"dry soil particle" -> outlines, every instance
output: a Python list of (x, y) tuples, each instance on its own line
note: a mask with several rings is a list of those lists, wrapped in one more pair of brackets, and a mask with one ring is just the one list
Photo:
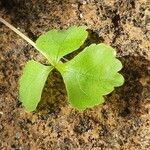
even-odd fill
[(18, 81), (26, 61), (33, 58), (43, 63), (47, 63), (43, 57), (23, 40), (4, 25), (0, 24), (0, 149), (5, 150), (13, 149), (30, 150), (44, 150), (48, 149), (75, 150), (79, 149), (96, 150), (150, 150), (150, 41), (150, 27), (149, 6), (150, 2), (147, 0), (95, 0), (54, 0), (24, 0), (20, 1), (16, 0), (0, 0), (0, 16), (2, 17), (17, 27), (32, 39), (35, 40), (41, 34), (53, 28), (66, 28), (72, 25), (86, 25), (90, 30), (90, 35), (87, 44), (94, 42), (95, 43), (105, 42), (117, 49), (117, 54), (124, 66), (122, 73), (125, 78), (125, 84), (106, 97), (106, 102), (102, 105), (87, 110), (81, 113), (70, 107), (67, 101), (67, 97), (63, 82), (59, 74), (54, 70), (52, 75), (48, 80), (42, 96), (42, 100), (38, 110), (33, 113), (26, 113), (18, 101)]

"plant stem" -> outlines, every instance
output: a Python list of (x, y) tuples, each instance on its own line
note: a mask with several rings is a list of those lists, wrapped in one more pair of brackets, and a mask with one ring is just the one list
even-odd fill
[(12, 25), (8, 23), (8, 22), (1, 18), (0, 17), (0, 22), (2, 22), (4, 24), (16, 33), (20, 36), (26, 41), (30, 44), (37, 49), (37, 48), (34, 42), (25, 35), (22, 33), (16, 28)]
[[(6, 21), (0, 17), (0, 22), (1, 22), (11, 29), (12, 30), (26, 41), (30, 44), (41, 53), (48, 59), (53, 66), (55, 66), (53, 62), (49, 60), (47, 56), (44, 52), (37, 48), (35, 43), (29, 38), (24, 34), (21, 32), (16, 28), (12, 25), (10, 24)], [(59, 63), (62, 63), (60, 60)]]

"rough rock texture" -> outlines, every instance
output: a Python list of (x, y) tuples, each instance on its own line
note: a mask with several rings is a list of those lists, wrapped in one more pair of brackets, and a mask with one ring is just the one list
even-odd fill
[(150, 150), (150, 41), (150, 1), (148, 0), (87, 0), (39, 0), (6, 0), (0, 0), (0, 17), (2, 17), (19, 29), (33, 40), (36, 40), (39, 35), (53, 28), (61, 29), (73, 25), (88, 25), (89, 33), (88, 43), (98, 43), (103, 42), (109, 44), (117, 49), (117, 55), (125, 67), (121, 71), (125, 78), (125, 84), (107, 96), (104, 104), (85, 111), (81, 113), (70, 107), (67, 101), (67, 96), (63, 82), (59, 74), (55, 70), (52, 74), (49, 78), (43, 93), (42, 100), (36, 112), (32, 113), (26, 113), (19, 102), (18, 97), (18, 81), (26, 61), (33, 58), (43, 63), (46, 63), (45, 58), (39, 54), (36, 50), (3, 24), (0, 24), (0, 149), (4, 150), (8, 150), (12, 149), (17, 150), (19, 149), (24, 150), (75, 150), (132, 150)]

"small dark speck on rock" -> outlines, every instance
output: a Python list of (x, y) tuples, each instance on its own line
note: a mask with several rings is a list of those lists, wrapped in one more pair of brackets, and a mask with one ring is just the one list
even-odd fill
[(32, 121), (28, 119), (27, 118), (27, 123), (30, 124), (32, 124)]
[(72, 141), (68, 138), (64, 138), (64, 143), (65, 145), (69, 145)]
[(78, 140), (80, 145), (84, 145), (85, 143), (86, 142), (82, 139), (80, 139)]
[(21, 106), (22, 103), (19, 101), (17, 101), (16, 106), (17, 108)]
[(130, 110), (127, 108), (125, 108), (120, 114), (120, 116), (125, 117), (130, 114)]
[(47, 120), (49, 118), (49, 114), (44, 114), (40, 116), (40, 119), (43, 120)]
[(91, 122), (89, 117), (84, 117), (86, 118), (81, 118), (79, 124), (74, 127), (74, 132), (80, 133), (81, 134), (85, 132), (86, 132), (91, 129)]
[(7, 92), (7, 87), (2, 85), (0, 85), (0, 95)]
[(12, 143), (11, 148), (15, 148), (14, 149), (17, 147), (15, 146), (17, 145), (13, 144)]

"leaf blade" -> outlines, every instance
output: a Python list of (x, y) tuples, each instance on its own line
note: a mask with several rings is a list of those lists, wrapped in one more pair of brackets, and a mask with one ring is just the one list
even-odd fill
[(83, 110), (87, 108), (92, 107), (98, 104), (100, 104), (104, 102), (103, 96), (107, 94), (108, 94), (114, 90), (114, 87), (117, 87), (122, 85), (124, 81), (123, 76), (118, 73), (117, 72), (121, 70), (122, 66), (121, 62), (115, 58), (115, 54), (116, 54), (113, 48), (104, 44), (97, 44), (99, 45), (92, 44), (92, 45), (84, 49), (82, 52), (69, 62), (66, 63), (59, 66), (61, 74), (62, 74), (66, 87), (71, 105), (80, 110)]
[(53, 68), (54, 67), (49, 66), (45, 66), (33, 60), (29, 61), (28, 61), (23, 71), (23, 75), (21, 76), (20, 81), (19, 94), (20, 100), (25, 108), (25, 110), (30, 112), (35, 110), (41, 98), (42, 91), (47, 78), (50, 72)]
[(54, 64), (58, 63), (59, 60), (64, 56), (76, 50), (83, 44), (87, 37), (88, 33), (86, 30), (86, 27), (82, 26), (78, 27), (74, 26), (66, 30), (60, 30), (60, 31), (53, 29), (55, 30), (51, 30), (44, 34), (39, 37), (36, 42), (36, 45), (40, 52), (48, 59), (50, 63)]

